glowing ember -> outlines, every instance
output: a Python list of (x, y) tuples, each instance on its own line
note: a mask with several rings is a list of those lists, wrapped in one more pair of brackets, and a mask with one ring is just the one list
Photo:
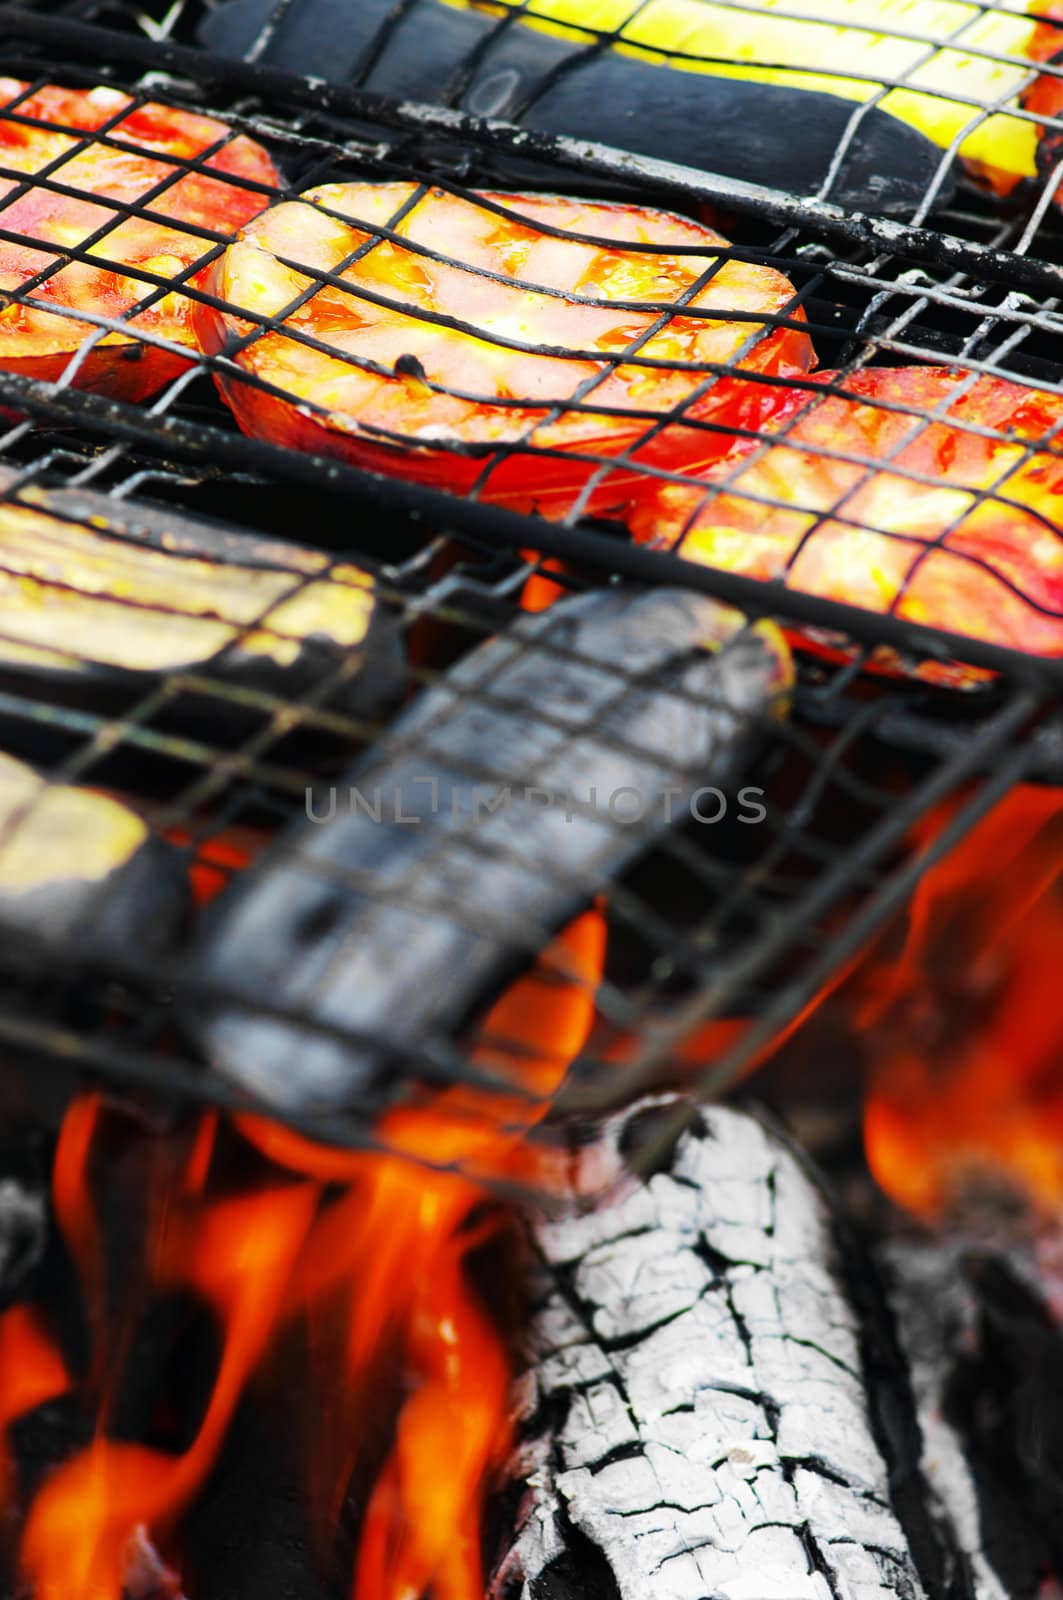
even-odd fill
[(525, 558), (530, 561), (537, 561), (537, 569), (526, 581), (521, 596), (521, 605), (524, 610), (535, 613), (544, 610), (571, 591), (566, 585), (553, 579), (550, 573), (564, 573), (564, 564), (553, 558), (538, 560), (536, 552), (525, 552)]
[(201, 906), (208, 903), (227, 887), (235, 873), (246, 867), (265, 845), (266, 837), (246, 828), (230, 827), (201, 840), (195, 838), (186, 828), (172, 827), (165, 830), (165, 837), (172, 843), (191, 852), (192, 857), (188, 870), (189, 880), (196, 903)]
[[(325, 1148), (258, 1117), (235, 1117), (237, 1130), (274, 1166), (274, 1179), (249, 1193), (218, 1195), (217, 1153), (227, 1133), (216, 1114), (206, 1113), (188, 1139), (152, 1148), (146, 1195), (148, 1224), (130, 1298), (144, 1305), (177, 1290), (210, 1308), (221, 1339), (212, 1388), (191, 1443), (178, 1453), (114, 1436), (111, 1419), (127, 1339), (105, 1295), (103, 1236), (94, 1193), (96, 1143), (113, 1116), (93, 1094), (72, 1103), (59, 1140), (53, 1176), (53, 1208), (80, 1278), (93, 1347), (89, 1370), (77, 1380), (82, 1400), (98, 1414), (94, 1441), (47, 1477), (25, 1517), (19, 1559), (35, 1600), (121, 1600), (147, 1561), (176, 1595), (181, 1520), (217, 1463), (236, 1409), (282, 1327), (300, 1318), (313, 1354), (306, 1483), (321, 1534), (333, 1533), (354, 1472), (376, 1471), (364, 1513), (352, 1582), (352, 1600), (483, 1600), (480, 1540), (485, 1497), (510, 1445), (507, 1396), (511, 1376), (505, 1341), (473, 1282), (472, 1257), (510, 1224), (508, 1215), (469, 1174), (527, 1178), (537, 1172), (526, 1135), (589, 1035), (604, 956), (604, 920), (594, 910), (571, 925), (532, 972), (500, 999), (482, 1025), (476, 1059), (498, 1077), (499, 1090), (454, 1088), (387, 1114), (377, 1133), (396, 1154)], [(64, 1367), (29, 1310), (18, 1307), (0, 1319), (0, 1426), (70, 1386)], [(401, 1394), (383, 1461), (366, 1462), (365, 1418), (380, 1403), (381, 1379), (398, 1364)]]

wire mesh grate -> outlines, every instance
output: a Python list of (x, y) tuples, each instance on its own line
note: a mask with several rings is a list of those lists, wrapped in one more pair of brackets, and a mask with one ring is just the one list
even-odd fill
[[(57, 20), (8, 12), (7, 68), (20, 79), (4, 117), (60, 142), (43, 169), (2, 166), (9, 212), (29, 195), (84, 205), (78, 165), (94, 145), (124, 159), (142, 150), (130, 128), (160, 102), (215, 119), (193, 152), (155, 149), (142, 192), (92, 196), (93, 217), (76, 239), (4, 225), (4, 246), (36, 252), (32, 271), (4, 287), (7, 325), (43, 317), (61, 356), (59, 372), (16, 368), (1, 377), (7, 577), (12, 594), (46, 596), (69, 631), (29, 635), (17, 603), (0, 622), (0, 711), (7, 748), (65, 783), (121, 795), (207, 898), (284, 839), (330, 791), (347, 783), (354, 754), (386, 771), (397, 700), (423, 688), (489, 718), (508, 711), (496, 685), (461, 673), (490, 639), (549, 662), (552, 677), (594, 670), (618, 697), (647, 690), (625, 660), (588, 659), (532, 625), (531, 596), (671, 593), (716, 599), (785, 624), (798, 661), (792, 712), (748, 717), (755, 740), (724, 788), (726, 814), (668, 830), (595, 808), (607, 842), (624, 837), (605, 877), (559, 865), (564, 891), (542, 923), (518, 904), (495, 943), (505, 948), (476, 1002), (405, 1034), (393, 1015), (334, 1017), (265, 989), (259, 1018), (375, 1059), (340, 1105), (283, 1104), (292, 1128), (342, 1143), (379, 1140), (381, 1108), (461, 1084), (518, 1100), (513, 1064), (527, 1044), (491, 1033), (489, 1004), (574, 913), (605, 890), (606, 965), (594, 982), (555, 953), (549, 985), (594, 987), (594, 1029), (549, 1105), (583, 1115), (671, 1072), (709, 1066), (707, 1087), (728, 1083), (869, 939), (926, 867), (910, 849), (911, 824), (948, 797), (967, 796), (935, 847), (941, 850), (1012, 784), (1059, 774), (1057, 610), (992, 550), (955, 539), (987, 506), (1027, 520), (1055, 552), (1061, 536), (1030, 487), (1058, 477), (1060, 231), (1054, 213), (960, 186), (928, 229), (436, 110)], [(222, 1006), (227, 992), (190, 959), (187, 931), (164, 953), (46, 940), (54, 998), (40, 1002), (41, 949), (20, 928), (9, 944), (0, 1032), (9, 1050), (159, 1097), (278, 1109), (268, 1085), (208, 1071), (194, 1016)], [(269, 152), (278, 182), (232, 170), (219, 181), (281, 203), (332, 185), (311, 214), (350, 243), (323, 266), (299, 239), (268, 256), (290, 290), (266, 312), (218, 289), (230, 229), (174, 216), (173, 196), (243, 138)], [(331, 429), (335, 410), (285, 382), (280, 352), (419, 399), (491, 427), (413, 447), (402, 425)], [(417, 236), (416, 218), (435, 204), (520, 242), (619, 258), (637, 292), (583, 293), (448, 249), (443, 228)], [(764, 473), (781, 455), (846, 470), (846, 497), (884, 482), (953, 496), (931, 533), (917, 541), (885, 520), (764, 490)], [(796, 582), (796, 562), (831, 522), (911, 551), (909, 569), (876, 609)], [(805, 519), (773, 579), (687, 555), (711, 506), (734, 502)], [(669, 292), (638, 266), (655, 252), (624, 212), (609, 235), (607, 198), (558, 214), (527, 175), (529, 161), (562, 193), (594, 180), (644, 204), (713, 217), (737, 243), (720, 244), (689, 219), (669, 242)], [(511, 844), (460, 816), (428, 829), (451, 877), (377, 881), (368, 893), (402, 910), (422, 891), (505, 868)], [(997, 610), (904, 608), (929, 554), (979, 572), (1024, 608), (1017, 627)], [(653, 450), (679, 432), (710, 461), (672, 549), (629, 539), (616, 505), (693, 492), (683, 460)], [(205, 626), (195, 562), (257, 573), (259, 611), (210, 615), (211, 647), (167, 661), (168, 635)], [(334, 586), (373, 594), (373, 625), (359, 641), (277, 619)], [(496, 790), (535, 784), (523, 748), (446, 750), (448, 781)], [(809, 418), (855, 394), (893, 430), (889, 463), (839, 427), (838, 443), (804, 437)], [(469, 384), (457, 358), (472, 337), (495, 362), (565, 365), (564, 391)], [(612, 347), (545, 340), (505, 321), (515, 295), (558, 318), (622, 319)], [(126, 93), (88, 134), (32, 98), (54, 81)], [(95, 355), (118, 347), (138, 377), (163, 355), (176, 366), (133, 400), (83, 385)], [(113, 580), (123, 559), (183, 561), (185, 611)], [(1038, 387), (1041, 428), (963, 409), (967, 395), (1003, 381)], [(948, 388), (930, 400), (863, 394), (860, 383), (907, 365), (947, 369)], [(20, 526), (82, 535), (81, 563), (44, 571), (18, 555)], [(78, 646), (107, 606), (117, 651), (150, 616), (155, 656), (107, 661)], [(129, 227), (174, 229), (192, 241), (175, 272), (123, 250)], [(610, 725), (593, 730), (603, 763), (640, 759), (657, 782), (672, 776), (666, 756)], [(333, 333), (377, 318), (397, 321), (415, 348), (379, 359)], [(927, 437), (991, 461), (956, 483), (904, 453)], [(62, 276), (75, 268), (111, 275), (121, 306), (62, 301)], [(466, 302), (442, 310), (418, 297), (416, 271), (462, 283)], [(178, 336), (189, 304), (225, 329), (209, 355)], [(431, 907), (487, 939), (490, 907), (474, 897)], [(433, 728), (413, 725), (405, 755), (431, 777), (441, 765)], [(306, 429), (297, 450), (259, 419), (267, 399)], [(350, 211), (373, 183), (394, 185), (386, 213)], [(552, 729), (546, 699), (519, 707), (525, 732)], [(776, 301), (750, 306), (747, 287), (772, 271)], [(735, 790), (756, 791), (756, 827), (735, 816)], [(217, 379), (255, 434), (243, 436), (214, 388)], [(424, 339), (442, 341), (450, 367), (433, 373)], [(1023, 650), (1032, 618), (1044, 629), (1040, 655)], [(713, 409), (738, 377), (742, 404)], [(560, 480), (549, 520), (533, 507)], [(370, 475), (389, 455), (406, 478)], [(247, 353), (273, 348), (264, 374)], [(722, 324), (730, 343), (703, 348)], [(151, 322), (167, 301), (173, 327)]]

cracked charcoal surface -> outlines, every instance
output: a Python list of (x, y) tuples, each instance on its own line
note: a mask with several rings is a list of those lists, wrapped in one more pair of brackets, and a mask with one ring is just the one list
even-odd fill
[[(857, 1319), (835, 1276), (831, 1223), (816, 1188), (786, 1146), (750, 1116), (712, 1107), (678, 1145), (669, 1166), (643, 1186), (630, 1183), (594, 1212), (536, 1224), (535, 1241), (543, 1263), (544, 1294), (535, 1312), (519, 1402), (526, 1433), (513, 1467), (527, 1484), (514, 1541), (494, 1579), (494, 1600), (574, 1600), (590, 1591), (577, 1577), (576, 1545), (596, 1551), (595, 1593), (617, 1600), (922, 1600), (926, 1593), (889, 1498), (889, 1474), (866, 1410)], [(627, 1114), (610, 1122), (606, 1135), (616, 1173)], [(598, 1146), (581, 1159), (601, 1163)]]
[(1032, 1240), (1010, 1239), (1005, 1247), (982, 1246), (960, 1236), (949, 1246), (922, 1237), (895, 1241), (880, 1250), (908, 1359), (923, 1437), (923, 1475), (933, 1496), (932, 1510), (949, 1521), (967, 1558), (972, 1600), (1048, 1600), (1060, 1590), (1046, 1575), (1059, 1572), (1063, 1555), (1063, 1474), (1059, 1462), (1059, 1375), (1063, 1338), (1048, 1304), (1052, 1282), (1040, 1275)]
[(47, 1207), (43, 1191), (28, 1180), (5, 1175), (0, 1181), (0, 1304), (20, 1286), (43, 1252), (47, 1223)]
[(946, 1415), (945, 1398), (953, 1360), (951, 1346), (958, 1337), (972, 1338), (975, 1310), (969, 1290), (964, 1285), (954, 1255), (937, 1247), (898, 1243), (881, 1251), (890, 1268), (893, 1302), (910, 1369), (923, 1439), (923, 1472), (933, 1496), (932, 1508), (938, 1519), (947, 1519), (956, 1530), (969, 1562), (971, 1590), (975, 1600), (1008, 1600), (1008, 1591), (986, 1554), (977, 1483), (961, 1437)]

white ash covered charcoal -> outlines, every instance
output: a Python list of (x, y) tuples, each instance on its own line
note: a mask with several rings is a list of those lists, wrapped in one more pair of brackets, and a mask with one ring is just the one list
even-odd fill
[(4, 1171), (0, 1179), (0, 1306), (18, 1289), (43, 1254), (47, 1225), (47, 1205), (43, 1183), (26, 1174)]
[(891, 1336), (869, 1335), (844, 1283), (867, 1265), (845, 1259), (830, 1211), (812, 1176), (785, 1141), (745, 1112), (702, 1108), (663, 1165), (644, 1185), (624, 1174), (624, 1161), (664, 1102), (650, 1101), (609, 1121), (601, 1141), (580, 1153), (577, 1188), (595, 1188), (604, 1168), (620, 1180), (607, 1202), (534, 1225), (543, 1289), (533, 1314), (518, 1401), (524, 1429), (513, 1472), (525, 1485), (514, 1538), (493, 1579), (494, 1600), (894, 1600), (956, 1600), (971, 1593), (949, 1533), (932, 1524), (918, 1462), (919, 1442), (904, 1374), (888, 1372)]
[(930, 1490), (932, 1512), (953, 1529), (968, 1558), (969, 1594), (976, 1600), (1059, 1600), (1063, 1593), (1063, 1414), (1059, 1376), (1063, 1368), (1063, 1333), (1051, 1304), (1056, 1285), (1045, 1277), (1035, 1241), (1013, 1239), (1005, 1250), (958, 1235), (942, 1240), (924, 1234), (888, 1242), (878, 1251), (909, 1369), (923, 1441), (922, 1470)]

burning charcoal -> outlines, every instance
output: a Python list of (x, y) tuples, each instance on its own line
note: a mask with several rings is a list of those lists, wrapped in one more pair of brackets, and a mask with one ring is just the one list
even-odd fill
[(1037, 1283), (1036, 1258), (1027, 1245), (1014, 1241), (1004, 1252), (927, 1237), (892, 1243), (883, 1250), (898, 1327), (908, 1357), (924, 1440), (923, 1466), (940, 1515), (948, 1516), (969, 1556), (975, 1600), (1045, 1600), (1044, 1576), (1063, 1570), (1063, 1423), (1058, 1376), (1063, 1358), (1063, 1337), (1045, 1298), (1053, 1286)]
[[(54, 489), (31, 484), (0, 504), (3, 559), (0, 575), (0, 683), (35, 700), (44, 694), (109, 711), (132, 703), (168, 673), (198, 674), (198, 683), (177, 700), (176, 716), (232, 725), (249, 719), (246, 691), (282, 695), (290, 701), (326, 689), (329, 706), (355, 713), (394, 695), (399, 674), (398, 639), (365, 571), (315, 550), (229, 530), (220, 525), (82, 489)], [(0, 495), (9, 490), (14, 475), (7, 468), (0, 471)], [(27, 738), (24, 717), (14, 730)]]
[(493, 1579), (493, 1600), (575, 1600), (589, 1593), (615, 1600), (660, 1600), (691, 1595), (763, 1600), (915, 1600), (967, 1595), (948, 1533), (940, 1537), (922, 1510), (927, 1492), (909, 1445), (919, 1440), (910, 1414), (903, 1416), (904, 1378), (883, 1372), (880, 1337), (847, 1286), (858, 1264), (803, 1163), (783, 1140), (745, 1112), (703, 1109), (645, 1183), (633, 1181), (624, 1166), (671, 1101), (650, 1101), (611, 1120), (601, 1140), (580, 1152), (576, 1189), (615, 1185), (606, 1202), (536, 1223), (533, 1238), (541, 1264), (541, 1296), (531, 1318), (519, 1404), (525, 1425), (512, 1470), (524, 1486), (513, 1537)]
[(178, 853), (156, 836), (135, 812), (108, 796), (72, 786), (51, 783), (15, 759), (0, 754), (0, 923), (5, 951), (14, 955), (18, 936), (28, 936), (31, 943), (83, 940), (89, 954), (109, 951), (144, 956), (167, 948), (188, 916), (189, 890)]
[(47, 1212), (43, 1190), (19, 1178), (9, 1175), (0, 1179), (0, 1296), (8, 1296), (17, 1289), (43, 1252), (46, 1234)]
[[(790, 670), (786, 648), (773, 624), (754, 625), (712, 600), (682, 592), (612, 590), (562, 602), (475, 651), (415, 705), (350, 775), (351, 789), (336, 792), (299, 828), (216, 903), (216, 916), (198, 954), (197, 974), (233, 998), (213, 1007), (201, 1031), (212, 1062), (277, 1106), (335, 1108), (381, 1088), (405, 1056), (427, 1071), (434, 1037), (459, 1027), (652, 840), (661, 836), (706, 784), (725, 790), (744, 772), (770, 719), (783, 713)], [(264, 1002), (303, 1014), (316, 1029), (255, 1012)]]

